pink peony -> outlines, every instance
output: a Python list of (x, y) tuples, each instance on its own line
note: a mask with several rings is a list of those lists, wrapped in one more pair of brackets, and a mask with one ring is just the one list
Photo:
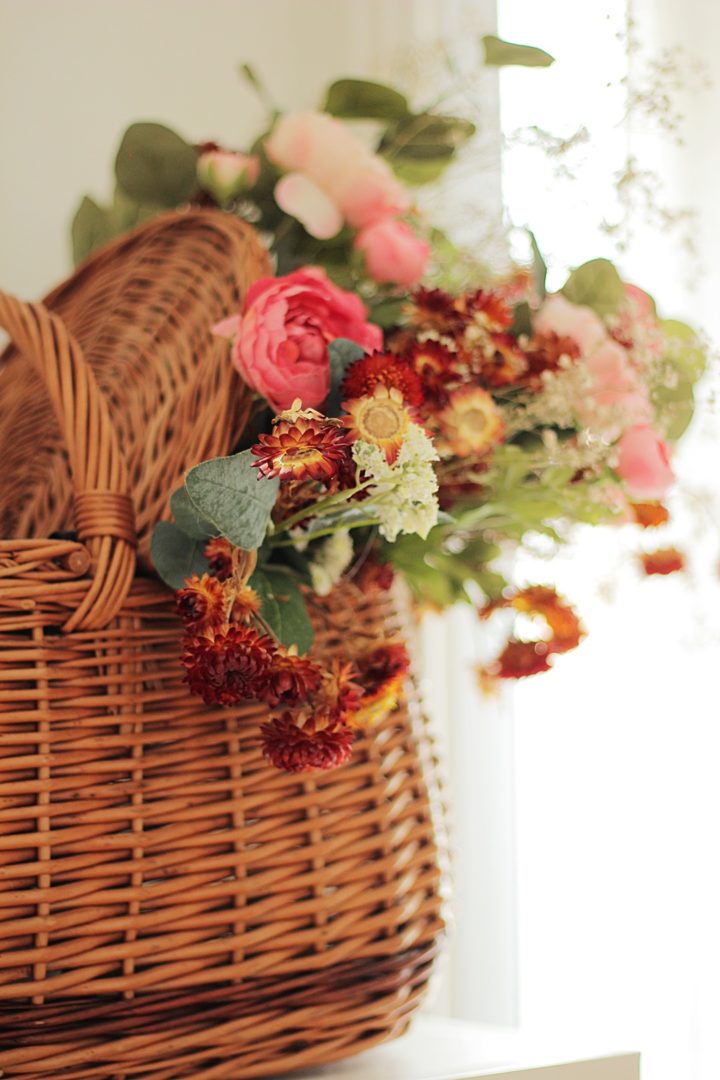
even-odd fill
[(221, 204), (245, 192), (255, 184), (259, 176), (260, 168), (259, 160), (256, 156), (218, 149), (202, 153), (198, 159), (197, 168), (198, 181), (203, 190), (207, 191)]
[(367, 322), (367, 311), (358, 297), (335, 286), (322, 269), (310, 267), (293, 272), (282, 278), (262, 278), (248, 289), (241, 315), (226, 320), (213, 328), (217, 334), (234, 337), (232, 358), (235, 366), (247, 384), (263, 396), (276, 411), (289, 408), (298, 397), (305, 407), (317, 407), (323, 403), (330, 390), (330, 374), (327, 345), (336, 338), (349, 338), (367, 351), (381, 350), (382, 334), (378, 327)]
[(534, 331), (543, 334), (554, 333), (561, 337), (569, 337), (577, 343), (583, 353), (587, 355), (606, 338), (606, 329), (601, 319), (591, 308), (574, 304), (567, 300), (561, 293), (550, 295), (543, 303), (534, 321)]
[(363, 252), (368, 272), (376, 282), (409, 286), (417, 284), (424, 274), (430, 254), (430, 245), (417, 237), (407, 225), (394, 219), (387, 219), (363, 229), (356, 237), (354, 247)]
[(625, 432), (619, 442), (617, 472), (624, 480), (628, 491), (635, 500), (656, 500), (662, 498), (676, 479), (669, 462), (669, 448), (662, 438), (647, 424), (639, 424), (631, 427)]
[(408, 195), (386, 163), (356, 139), (346, 125), (324, 113), (304, 112), (280, 117), (265, 144), (266, 153), (273, 162), (287, 171), (293, 182), (289, 184), (287, 175), (276, 186), (276, 199), (282, 210), (297, 218), (312, 235), (324, 240), (335, 233), (328, 232), (334, 221), (328, 202), (334, 207), (337, 214), (354, 228), (361, 228), (409, 209)]

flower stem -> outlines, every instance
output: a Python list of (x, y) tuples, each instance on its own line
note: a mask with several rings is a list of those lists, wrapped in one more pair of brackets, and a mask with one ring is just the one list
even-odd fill
[(327, 510), (348, 501), (354, 495), (364, 490), (372, 484), (373, 480), (368, 480), (352, 488), (337, 492), (320, 500), (311, 506), (297, 512), (276, 525), (275, 535), (286, 531), (294, 525), (309, 518), (321, 516)]

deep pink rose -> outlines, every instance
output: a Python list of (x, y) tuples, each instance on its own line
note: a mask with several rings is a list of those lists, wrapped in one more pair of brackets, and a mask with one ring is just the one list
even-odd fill
[(617, 472), (624, 480), (628, 491), (635, 500), (655, 500), (663, 498), (675, 479), (669, 460), (669, 449), (663, 439), (647, 423), (630, 427), (623, 435), (619, 442)]
[(392, 283), (404, 286), (415, 285), (420, 281), (426, 269), (430, 253), (430, 245), (417, 237), (405, 223), (392, 219), (388, 219), (363, 229), (357, 236), (354, 243), (355, 248), (363, 252), (369, 275), (376, 281), (382, 283)]
[(358, 297), (335, 286), (321, 268), (310, 267), (299, 270), (280, 278), (263, 278), (253, 284), (247, 292), (241, 315), (225, 321), (214, 328), (216, 333), (234, 337), (232, 356), (233, 362), (246, 383), (264, 397), (276, 411), (287, 410), (298, 397), (304, 407), (319, 407), (327, 397), (330, 387), (328, 343), (337, 338), (349, 338), (367, 351), (382, 349), (382, 333), (378, 327), (367, 322), (367, 311)]

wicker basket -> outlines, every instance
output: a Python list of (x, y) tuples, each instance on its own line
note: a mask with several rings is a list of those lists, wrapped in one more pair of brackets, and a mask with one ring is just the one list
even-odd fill
[[(262, 706), (209, 710), (186, 692), (178, 662), (178, 627), (168, 589), (136, 572), (134, 506), (145, 537), (183, 469), (201, 457), (225, 451), (248, 407), (248, 395), (229, 383), (208, 329), (264, 266), (250, 235), (240, 224), (218, 214), (196, 213), (155, 222), (91, 260), (48, 300), (80, 337), (93, 365), (57, 314), (0, 295), (0, 321), (16, 343), (2, 372), (3, 455), (13, 481), (0, 500), (9, 529), (35, 537), (0, 541), (0, 1066), (3, 1076), (49, 1078), (234, 1078), (272, 1075), (346, 1056), (403, 1032), (426, 983), (442, 929), (432, 751), (414, 695), (368, 738), (357, 740), (351, 763), (330, 773), (296, 777), (269, 768), (261, 757), (257, 738)], [(316, 616), (317, 650), (326, 655), (347, 646), (348, 638), (386, 636), (410, 624), (396, 596), (365, 597), (348, 585)], [(126, 308), (127, 283), (146, 290), (141, 312)], [(45, 538), (73, 518), (78, 539)], [(194, 274), (199, 258), (209, 259), (205, 275)], [(187, 274), (173, 272), (184, 257)], [(153, 312), (164, 312), (152, 331)]]

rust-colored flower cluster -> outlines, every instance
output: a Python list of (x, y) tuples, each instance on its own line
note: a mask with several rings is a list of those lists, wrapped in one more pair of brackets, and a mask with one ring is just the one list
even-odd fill
[(500, 654), (494, 662), (479, 669), (478, 674), (481, 685), (487, 686), (488, 682), (497, 679), (517, 679), (550, 670), (552, 656), (567, 652), (577, 647), (585, 633), (577, 615), (571, 606), (559, 596), (555, 589), (545, 586), (530, 586), (524, 589), (511, 592), (503, 598), (490, 602), (478, 612), (482, 619), (487, 619), (497, 610), (510, 608), (519, 614), (541, 619), (549, 633), (547, 637), (528, 639), (512, 634)]
[(182, 659), (187, 684), (207, 705), (234, 706), (249, 699), (266, 703), (271, 715), (261, 730), (262, 753), (275, 766), (293, 773), (332, 768), (348, 760), (356, 730), (380, 721), (396, 707), (409, 666), (408, 655), (402, 642), (381, 642), (352, 660), (333, 659), (328, 663), (298, 655), (294, 647), (284, 648), (262, 623), (259, 596), (243, 581), (248, 569), (247, 556), (224, 540), (211, 540), (205, 553), (216, 574), (193, 575), (176, 594), (176, 608), (185, 626)]

